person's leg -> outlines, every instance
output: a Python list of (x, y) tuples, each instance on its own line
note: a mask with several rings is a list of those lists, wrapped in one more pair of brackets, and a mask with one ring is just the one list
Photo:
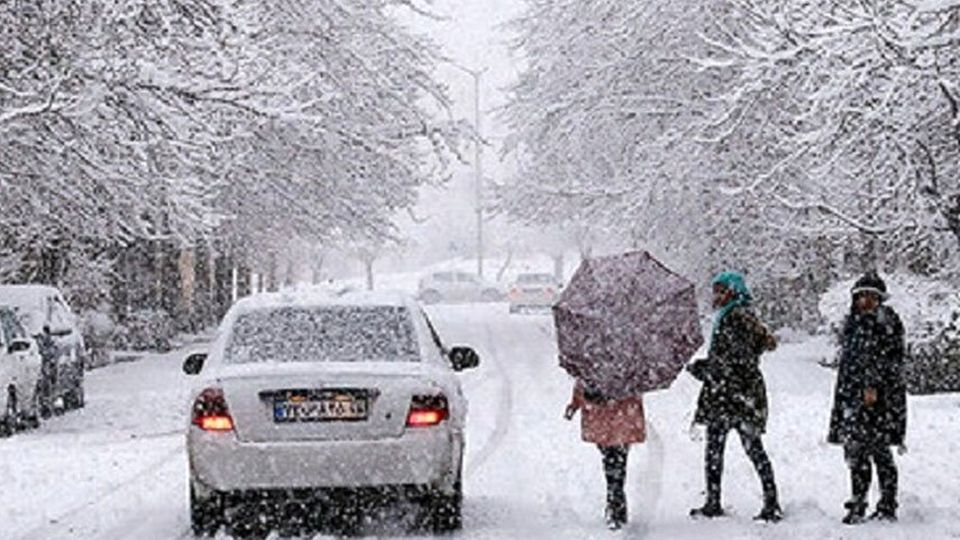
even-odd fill
[(877, 506), (876, 517), (884, 519), (895, 519), (898, 506), (897, 498), (898, 490), (898, 471), (893, 454), (889, 446), (882, 445), (872, 448), (871, 454), (877, 470), (881, 493), (881, 498)]
[(850, 471), (852, 498), (845, 505), (849, 512), (843, 521), (849, 524), (862, 522), (865, 513), (869, 489), (872, 479), (872, 475), (869, 450), (862, 444), (856, 443), (850, 443), (844, 446), (845, 459)]
[(607, 486), (607, 517), (614, 524), (621, 525), (627, 522), (627, 504), (625, 492), (626, 466), (629, 447), (625, 445), (620, 446), (600, 447), (603, 458), (603, 463)]
[(756, 469), (761, 481), (764, 499), (763, 508), (757, 518), (772, 521), (779, 520), (783, 515), (779, 505), (778, 494), (773, 468), (768, 455), (765, 449), (759, 432), (747, 426), (740, 426), (738, 430), (744, 450)]
[(701, 508), (697, 508), (691, 511), (691, 515), (711, 517), (722, 515), (721, 497), (725, 447), (727, 435), (729, 428), (722, 424), (712, 424), (707, 426), (706, 433), (705, 458), (705, 475), (707, 496), (705, 505)]
[(724, 459), (728, 428), (721, 425), (712, 425), (707, 428), (706, 465), (707, 495), (707, 502), (716, 506), (721, 506), (722, 481), (724, 465)]

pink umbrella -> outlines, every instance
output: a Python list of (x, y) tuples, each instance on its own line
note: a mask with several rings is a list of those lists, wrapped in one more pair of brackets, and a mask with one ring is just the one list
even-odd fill
[(691, 282), (671, 271), (647, 252), (635, 252), (621, 255), (584, 260), (553, 309), (560, 355), (560, 365), (569, 373), (582, 381), (587, 389), (610, 400), (666, 388), (674, 381), (690, 358), (703, 343), (694, 288)]

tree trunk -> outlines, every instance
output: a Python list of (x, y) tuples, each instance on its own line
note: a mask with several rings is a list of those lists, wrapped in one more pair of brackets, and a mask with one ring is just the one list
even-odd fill
[(320, 250), (318, 250), (314, 258), (312, 266), (312, 283), (315, 285), (319, 285), (323, 279), (323, 271), (325, 259), (325, 254)]
[(214, 298), (214, 317), (218, 320), (224, 316), (232, 303), (232, 276), (235, 263), (231, 248), (225, 246), (221, 246), (221, 252), (215, 265), (214, 274), (214, 280), (215, 282), (213, 294)]
[(270, 251), (269, 256), (268, 269), (266, 279), (265, 287), (268, 292), (276, 292), (278, 289), (278, 258), (275, 251)]
[(507, 256), (503, 264), (499, 270), (497, 276), (497, 281), (502, 282), (504, 276), (510, 267), (512, 263), (513, 255), (513, 251), (512, 247), (508, 247)]
[(559, 283), (563, 283), (565, 278), (565, 265), (564, 254), (560, 253), (552, 256), (554, 266), (554, 270), (553, 270), (555, 278)]
[(364, 259), (364, 263), (366, 278), (367, 290), (373, 291), (375, 286), (374, 279), (374, 266), (375, 258), (369, 257)]
[(238, 298), (242, 298), (251, 295), (253, 292), (253, 280), (252, 271), (244, 264), (240, 264), (235, 267), (237, 276), (237, 285), (236, 289)]
[(285, 267), (283, 283), (285, 287), (289, 288), (294, 286), (296, 281), (295, 272), (295, 266), (293, 261), (289, 257), (285, 259), (284, 269)]
[(179, 329), (191, 332), (197, 332), (199, 325), (196, 319), (195, 303), (197, 296), (197, 274), (196, 270), (197, 258), (196, 250), (189, 248), (183, 248), (172, 251), (171, 256), (180, 251), (176, 256), (177, 270), (174, 274), (177, 280), (176, 299), (174, 310), (177, 325)]

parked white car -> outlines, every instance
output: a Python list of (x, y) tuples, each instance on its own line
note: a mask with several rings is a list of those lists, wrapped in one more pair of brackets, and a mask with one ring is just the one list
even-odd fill
[(0, 435), (6, 436), (23, 427), (36, 427), (39, 423), (38, 389), (41, 371), (41, 359), (37, 344), (26, 332), (11, 309), (7, 308), (0, 308), (0, 408)]
[(529, 310), (542, 310), (551, 308), (559, 297), (560, 285), (553, 274), (545, 273), (523, 273), (518, 275), (516, 281), (511, 285), (507, 297), (509, 301), (511, 314)]
[(485, 281), (476, 275), (468, 272), (450, 271), (432, 273), (423, 277), (419, 282), (418, 293), (418, 298), (426, 304), (441, 303), (494, 302), (503, 301), (504, 293), (500, 286)]
[(187, 438), (192, 529), (199, 534), (227, 525), (233, 531), (264, 522), (271, 528), (318, 529), (352, 525), (338, 522), (358, 513), (363, 495), (394, 496), (417, 503), (419, 522), (437, 532), (461, 527), (462, 472), (467, 404), (455, 372), (479, 365), (477, 354), (468, 348), (445, 349), (420, 305), (404, 295), (361, 293), (293, 297), (282, 293), (257, 296), (240, 301), (228, 312), (208, 353), (190, 355), (184, 364), (184, 372), (202, 377), (195, 395)]
[(43, 355), (46, 350), (43, 343), (49, 343), (50, 365), (43, 373), (45, 387), (50, 390), (40, 397), (44, 409), (56, 408), (71, 409), (83, 407), (85, 402), (84, 385), (85, 345), (78, 321), (60, 291), (55, 287), (39, 285), (0, 285), (0, 305), (12, 308), (26, 331), (38, 341)]

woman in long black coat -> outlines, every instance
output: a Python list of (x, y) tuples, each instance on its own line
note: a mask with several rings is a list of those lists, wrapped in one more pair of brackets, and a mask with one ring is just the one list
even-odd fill
[(756, 469), (763, 487), (764, 505), (756, 519), (772, 522), (782, 519), (773, 469), (761, 438), (766, 428), (768, 412), (766, 386), (760, 368), (760, 355), (777, 347), (776, 339), (760, 321), (751, 308), (752, 298), (742, 275), (732, 272), (724, 272), (714, 278), (715, 325), (707, 359), (696, 362), (689, 368), (692, 374), (704, 383), (698, 401), (695, 423), (706, 425), (707, 439), (705, 454), (705, 468), (707, 499), (704, 506), (691, 510), (691, 516), (712, 518), (725, 514), (721, 502), (721, 489), (726, 441), (729, 431), (735, 431), (739, 434), (744, 450)]
[(898, 474), (891, 447), (898, 446), (903, 449), (907, 419), (906, 387), (903, 375), (904, 351), (904, 328), (894, 309), (882, 304), (887, 297), (886, 285), (876, 273), (869, 273), (859, 279), (852, 290), (853, 302), (843, 327), (841, 356), (828, 438), (829, 442), (842, 445), (851, 476), (852, 499), (845, 504), (848, 512), (843, 521), (849, 525), (864, 522), (873, 466), (877, 469), (882, 496), (871, 518), (896, 521), (898, 481)]

